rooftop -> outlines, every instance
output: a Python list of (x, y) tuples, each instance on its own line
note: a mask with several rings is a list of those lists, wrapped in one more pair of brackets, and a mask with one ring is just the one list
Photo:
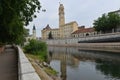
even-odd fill
[(83, 27), (80, 28), (71, 34), (77, 34), (81, 33), (94, 32), (95, 31), (94, 28), (81, 28)]
[(42, 29), (45, 30), (45, 29), (50, 30), (51, 29), (48, 23), (47, 26), (44, 28)]

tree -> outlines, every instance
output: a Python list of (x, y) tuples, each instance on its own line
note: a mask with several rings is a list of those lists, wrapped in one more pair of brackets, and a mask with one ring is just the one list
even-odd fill
[(53, 39), (52, 33), (50, 32), (48, 36), (48, 39)]
[(105, 15), (107, 14), (103, 14), (101, 18), (100, 16), (97, 20), (95, 20), (93, 24), (96, 31), (99, 31), (97, 32), (102, 31), (103, 33), (110, 32), (111, 32), (113, 28), (115, 30), (116, 29), (119, 24), (120, 26), (120, 16), (118, 14), (112, 13), (108, 13), (110, 14)]
[(45, 42), (42, 42), (37, 40), (31, 39), (33, 40), (30, 40), (28, 44), (24, 46), (24, 51), (27, 53), (37, 55), (43, 60), (45, 61), (47, 58), (47, 46)]
[(7, 43), (20, 43), (22, 40), (24, 36), (24, 25), (28, 25), (30, 21), (34, 20), (32, 19), (36, 17), (37, 16), (33, 14), (38, 11), (39, 11), (41, 6), (40, 7), (40, 2), (37, 0), (0, 0), (0, 42)]
[(108, 24), (108, 25), (110, 28), (108, 29), (114, 29), (114, 31), (117, 27), (118, 26), (120, 25), (120, 15), (119, 14), (109, 13), (108, 16), (108, 22), (112, 24)]

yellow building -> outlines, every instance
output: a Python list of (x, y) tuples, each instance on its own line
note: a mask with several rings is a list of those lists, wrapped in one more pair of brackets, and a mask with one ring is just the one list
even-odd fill
[(78, 30), (78, 25), (76, 21), (71, 22), (67, 23), (65, 23), (65, 15), (64, 8), (63, 4), (60, 4), (59, 9), (59, 15), (58, 13), (59, 17), (59, 28), (55, 29), (50, 28), (50, 26), (48, 25), (44, 28), (43, 29), (41, 32), (42, 32), (42, 39), (48, 39), (50, 32), (52, 35), (53, 39), (60, 39), (73, 37), (71, 35), (74, 31)]
[(48, 39), (50, 32), (51, 32), (54, 39), (58, 39), (60, 35), (59, 33), (59, 29), (51, 29), (49, 25), (47, 25), (42, 31), (42, 39)]

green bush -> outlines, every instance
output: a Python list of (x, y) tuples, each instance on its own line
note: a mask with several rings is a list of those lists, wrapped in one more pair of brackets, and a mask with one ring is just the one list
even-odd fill
[(35, 40), (31, 39), (33, 40), (30, 40), (28, 44), (24, 46), (24, 50), (26, 54), (27, 53), (37, 55), (43, 60), (46, 60), (47, 54), (47, 46), (45, 42), (43, 42)]

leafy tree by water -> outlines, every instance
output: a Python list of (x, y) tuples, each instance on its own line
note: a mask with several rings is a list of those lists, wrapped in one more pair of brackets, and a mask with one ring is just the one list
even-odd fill
[(29, 44), (25, 45), (24, 50), (26, 53), (33, 54), (40, 56), (41, 59), (46, 60), (47, 54), (47, 46), (45, 42), (43, 42), (32, 39), (32, 40), (29, 41)]
[(108, 15), (104, 14), (103, 13), (102, 17), (100, 17), (96, 20), (95, 20), (93, 24), (96, 31), (99, 31), (97, 32), (102, 31), (104, 33), (108, 32), (112, 32), (112, 29), (116, 30), (114, 29), (118, 28), (116, 27), (120, 25), (120, 18), (119, 14), (111, 13), (107, 14)]
[(22, 26), (27, 25), (28, 25), (30, 21), (32, 21), (35, 16), (36, 18), (36, 15), (34, 15), (35, 12), (39, 10), (41, 6), (40, 7), (40, 3), (39, 0), (0, 0), (0, 42), (5, 43), (17, 43), (17, 44), (22, 42), (23, 41), (24, 33), (24, 27)]

